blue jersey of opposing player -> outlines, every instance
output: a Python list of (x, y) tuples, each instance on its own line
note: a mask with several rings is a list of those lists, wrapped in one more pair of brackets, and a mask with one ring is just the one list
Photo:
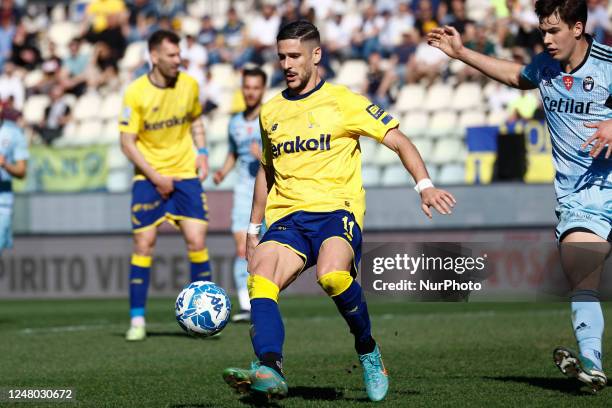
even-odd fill
[[(26, 139), (20, 127), (15, 122), (9, 121), (4, 121), (0, 126), (0, 155), (4, 156), (6, 162), (12, 164), (22, 160), (27, 160), (29, 156)], [(12, 176), (4, 169), (0, 167), (0, 210), (11, 210), (13, 204), (12, 181)]]
[[(228, 129), (229, 137), (229, 145), (230, 153), (234, 154), (237, 160), (236, 164), (238, 173), (238, 182), (236, 186), (238, 189), (243, 185), (253, 186), (259, 167), (259, 159), (251, 153), (251, 145), (256, 142), (261, 148), (261, 139), (258, 115), (252, 120), (247, 120), (243, 113), (237, 113), (230, 120)], [(252, 187), (250, 192), (252, 193)]]
[(601, 44), (587, 36), (590, 45), (583, 62), (570, 73), (564, 73), (559, 62), (551, 57), (546, 51), (536, 56), (532, 62), (522, 70), (522, 76), (539, 88), (552, 141), (553, 162), (556, 170), (555, 187), (558, 198), (574, 193), (587, 185), (600, 185), (612, 188), (612, 159), (605, 159), (605, 149), (595, 158), (591, 158), (587, 151), (581, 150), (581, 145), (597, 130), (585, 127), (585, 122), (596, 122), (612, 119), (612, 48)]

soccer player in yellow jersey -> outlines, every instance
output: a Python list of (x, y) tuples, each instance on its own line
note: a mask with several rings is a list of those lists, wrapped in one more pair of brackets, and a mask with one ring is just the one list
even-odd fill
[[(431, 218), (431, 206), (443, 214), (449, 214), (456, 200), (450, 193), (435, 188), (429, 179), (424, 163), (415, 147), (398, 129), (398, 121), (382, 109), (344, 87), (328, 84), (319, 77), (317, 67), (321, 59), (320, 37), (317, 28), (308, 21), (296, 21), (283, 27), (277, 37), (278, 54), (288, 88), (261, 108), (260, 121), (263, 146), (262, 165), (257, 176), (247, 240), (247, 256), (250, 274), (248, 284), (251, 301), (251, 340), (258, 360), (250, 369), (228, 368), (223, 373), (224, 380), (232, 387), (278, 398), (285, 397), (289, 391), (282, 370), (282, 346), (284, 339), (284, 329), (277, 302), (280, 290), (285, 288), (306, 268), (316, 264), (318, 282), (324, 291), (332, 298), (355, 338), (355, 347), (364, 370), (364, 379), (368, 397), (374, 401), (382, 400), (388, 391), (388, 380), (379, 349), (371, 334), (367, 305), (360, 285), (354, 280), (361, 254), (361, 233), (365, 209), (365, 193), (362, 185), (359, 137), (363, 135), (372, 137), (397, 153), (405, 167), (417, 182), (417, 189), (421, 195), (423, 211)], [(259, 243), (257, 234), (264, 215), (268, 230)]]
[(207, 152), (196, 80), (185, 73), (179, 71), (180, 63), (179, 37), (173, 32), (161, 30), (152, 34), (148, 43), (153, 69), (131, 83), (125, 92), (120, 124), (122, 150), (135, 166), (136, 172), (133, 183), (131, 217), (134, 236), (134, 245), (130, 273), (130, 304), (131, 326), (126, 335), (128, 341), (144, 340), (146, 336), (145, 325), (145, 306), (157, 226), (167, 220), (180, 228), (187, 246), (192, 281), (211, 280), (211, 273), (205, 241), (207, 229), (207, 214), (206, 197), (200, 184), (208, 172)]

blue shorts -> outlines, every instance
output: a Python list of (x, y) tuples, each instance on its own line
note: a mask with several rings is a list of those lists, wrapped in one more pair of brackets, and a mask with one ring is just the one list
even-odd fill
[(585, 187), (574, 193), (558, 199), (558, 204), (556, 208), (556, 214), (559, 221), (556, 230), (556, 236), (558, 243), (567, 235), (572, 232), (582, 231), (593, 233), (606, 240), (612, 243), (612, 188), (603, 187), (598, 185), (586, 185)]
[(0, 253), (4, 249), (8, 249), (13, 247), (12, 230), (12, 211), (0, 211)]
[(174, 181), (174, 190), (168, 199), (163, 199), (152, 182), (147, 179), (137, 180), (133, 183), (132, 192), (132, 199), (131, 216), (133, 233), (156, 227), (166, 220), (176, 226), (180, 220), (191, 220), (203, 223), (208, 223), (208, 211), (205, 194), (200, 182), (197, 178)]
[(304, 260), (302, 271), (307, 269), (317, 263), (320, 248), (324, 241), (333, 237), (339, 237), (345, 240), (351, 247), (354, 255), (351, 273), (355, 278), (357, 271), (357, 266), (360, 262), (361, 254), (362, 234), (353, 214), (345, 210), (338, 210), (331, 212), (312, 212), (298, 211), (282, 218), (272, 224), (262, 238), (260, 244), (267, 242), (275, 242), (292, 250)]

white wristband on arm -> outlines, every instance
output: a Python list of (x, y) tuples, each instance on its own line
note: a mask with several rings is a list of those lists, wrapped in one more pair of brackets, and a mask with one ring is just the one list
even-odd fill
[(263, 224), (259, 224), (249, 223), (248, 229), (247, 230), (247, 234), (252, 235), (259, 235), (261, 229), (261, 225)]
[(420, 194), (422, 191), (428, 188), (433, 188), (434, 186), (433, 182), (428, 178), (426, 178), (419, 181), (414, 188), (416, 192)]

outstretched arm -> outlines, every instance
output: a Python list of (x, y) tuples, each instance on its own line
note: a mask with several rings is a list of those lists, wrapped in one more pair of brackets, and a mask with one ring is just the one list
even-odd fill
[(533, 89), (537, 87), (520, 75), (524, 65), (515, 62), (496, 58), (485, 55), (470, 49), (464, 46), (460, 35), (454, 27), (445, 26), (433, 29), (427, 36), (428, 44), (439, 49), (452, 58), (457, 59), (477, 69), (487, 76), (493, 79), (515, 88), (522, 89)]

